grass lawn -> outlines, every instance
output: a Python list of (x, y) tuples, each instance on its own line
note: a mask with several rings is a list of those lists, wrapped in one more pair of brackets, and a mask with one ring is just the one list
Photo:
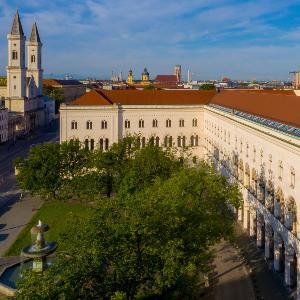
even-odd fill
[[(39, 219), (50, 226), (50, 230), (45, 234), (46, 240), (56, 241), (60, 233), (64, 230), (66, 219), (66, 215), (71, 213), (80, 217), (84, 218), (88, 218), (92, 213), (93, 209), (84, 206), (80, 204), (72, 204), (59, 201), (53, 201), (49, 202), (46, 202), (41, 208), (33, 217), (29, 224), (22, 230), (17, 239), (4, 255), (9, 256), (20, 255), (22, 247), (31, 243), (31, 236), (30, 231), (33, 226), (37, 223)], [(63, 250), (65, 249), (60, 249), (58, 244), (58, 250)]]

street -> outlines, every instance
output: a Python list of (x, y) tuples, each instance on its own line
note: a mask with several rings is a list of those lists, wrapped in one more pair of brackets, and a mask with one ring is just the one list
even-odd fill
[(32, 197), (26, 196), (20, 201), (21, 192), (17, 184), (13, 166), (14, 160), (18, 157), (24, 157), (28, 154), (30, 147), (44, 142), (59, 141), (59, 137), (58, 124), (50, 128), (44, 128), (34, 133), (30, 138), (22, 140), (17, 140), (15, 144), (8, 144), (0, 145), (0, 255), (1, 257), (14, 241), (21, 230), (28, 223), (35, 212), (41, 205), (41, 200), (37, 197)]

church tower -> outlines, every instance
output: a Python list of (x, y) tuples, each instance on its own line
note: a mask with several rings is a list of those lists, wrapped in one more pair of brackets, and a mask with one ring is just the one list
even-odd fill
[(15, 16), (12, 27), (10, 32), (7, 36), (8, 42), (8, 55), (7, 78), (7, 97), (11, 99), (24, 99), (26, 95), (26, 78), (25, 55), (25, 42), (26, 38), (24, 34), (18, 11)]
[(129, 84), (133, 84), (133, 71), (131, 70), (129, 70), (127, 79), (127, 83)]
[(36, 23), (34, 23), (32, 29), (30, 39), (27, 43), (27, 56), (28, 54), (27, 61), (28, 59), (27, 66), (27, 77), (33, 77), (37, 88), (37, 96), (39, 96), (43, 94), (42, 85), (43, 76), (43, 72), (41, 64), (42, 58), (41, 60), (42, 50), (42, 45)]
[(142, 78), (141, 79), (143, 83), (149, 83), (149, 72), (148, 72), (146, 67), (145, 66), (143, 73), (142, 74)]

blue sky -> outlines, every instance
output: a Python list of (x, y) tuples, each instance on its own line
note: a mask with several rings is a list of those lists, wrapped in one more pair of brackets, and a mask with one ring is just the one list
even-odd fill
[(29, 37), (32, 24), (36, 19), (43, 43), (43, 62), (45, 73), (63, 74), (67, 73), (108, 78), (113, 71), (126, 73), (132, 67), (135, 77), (139, 78), (143, 69), (146, 65), (151, 75), (172, 73), (174, 64), (181, 64), (185, 75), (190, 68), (195, 79), (217, 79), (224, 75), (236, 79), (289, 79), (289, 71), (300, 69), (300, 0), (257, 0), (253, 1), (233, 0), (50, 0), (0, 0), (0, 73), (4, 74), (7, 58), (7, 46), (6, 35), (10, 29), (15, 10), (19, 9), (25, 33)]

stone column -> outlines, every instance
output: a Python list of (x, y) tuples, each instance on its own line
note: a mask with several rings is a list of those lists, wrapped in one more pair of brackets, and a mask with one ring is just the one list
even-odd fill
[(262, 248), (264, 247), (265, 237), (265, 232), (264, 219), (262, 215), (261, 214), (257, 214), (257, 236), (256, 234), (257, 242), (257, 247)]
[(297, 268), (297, 281), (296, 279), (297, 283), (296, 281), (297, 287), (297, 298), (295, 299), (300, 300), (300, 259), (297, 255), (297, 260), (296, 264)]
[(249, 206), (248, 202), (244, 200), (243, 206), (244, 204), (244, 211), (243, 209), (244, 214), (243, 219), (243, 228), (246, 230), (248, 230), (249, 216)]
[(286, 229), (292, 230), (293, 224), (293, 213), (291, 211), (287, 211), (286, 215), (285, 216), (285, 226), (288, 228)]
[(268, 259), (272, 259), (274, 254), (274, 245), (273, 230), (270, 224), (266, 226), (265, 235), (265, 257)]
[(276, 233), (274, 233), (274, 267), (275, 271), (279, 272), (283, 271), (282, 264), (284, 258), (283, 255), (283, 242), (280, 236)]
[(250, 237), (255, 237), (256, 235), (256, 210), (252, 208), (250, 208), (250, 231), (249, 233)]
[(290, 251), (286, 251), (285, 258), (285, 282), (286, 286), (290, 287), (295, 285), (296, 281), (295, 274), (297, 273), (295, 272), (296, 264), (295, 259), (294, 252)]
[(242, 208), (239, 208), (238, 211), (238, 221), (241, 222), (243, 221), (243, 212)]
[(266, 208), (272, 212), (274, 211), (274, 199), (272, 194), (268, 193), (266, 197), (266, 201), (265, 204)]
[(274, 202), (274, 216), (277, 218), (279, 218), (281, 214), (281, 209), (280, 202), (276, 200)]

